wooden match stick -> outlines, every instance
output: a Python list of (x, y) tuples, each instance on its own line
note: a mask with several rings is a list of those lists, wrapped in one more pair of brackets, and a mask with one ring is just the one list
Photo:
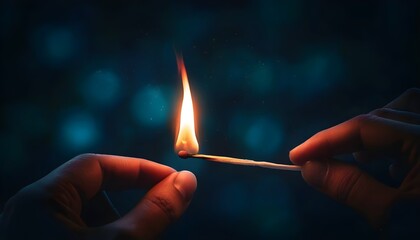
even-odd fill
[(191, 154), (186, 151), (182, 150), (178, 152), (178, 156), (185, 159), (186, 158), (197, 158), (215, 162), (225, 163), (238, 165), (255, 166), (265, 168), (277, 169), (279, 170), (300, 171), (302, 167), (295, 165), (279, 164), (270, 162), (260, 161), (256, 161), (252, 160), (235, 158), (222, 156), (218, 156), (201, 154)]

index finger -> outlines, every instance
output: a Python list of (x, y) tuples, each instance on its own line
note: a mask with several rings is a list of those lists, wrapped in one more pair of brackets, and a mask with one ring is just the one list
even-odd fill
[(48, 179), (53, 178), (51, 182), (61, 182), (68, 183), (75, 187), (81, 196), (89, 199), (101, 190), (120, 190), (134, 188), (148, 188), (156, 184), (175, 171), (175, 170), (167, 166), (158, 163), (143, 159), (110, 155), (90, 154), (83, 154), (74, 158), (61, 166), (45, 177)]
[(300, 145), (290, 151), (290, 158), (292, 162), (298, 165), (303, 165), (307, 160), (336, 156), (334, 155), (349, 153), (366, 150), (378, 150), (401, 149), (406, 142), (411, 141), (415, 141), (419, 136), (419, 129), (414, 128), (412, 124), (407, 124), (369, 114), (356, 117), (345, 122), (320, 132), (316, 134)]

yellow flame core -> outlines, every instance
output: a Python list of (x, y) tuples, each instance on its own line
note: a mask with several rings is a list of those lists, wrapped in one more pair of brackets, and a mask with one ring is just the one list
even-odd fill
[(178, 152), (182, 150), (186, 151), (191, 154), (196, 154), (199, 150), (199, 145), (196, 136), (195, 132), (194, 113), (193, 103), (189, 84), (187, 74), (183, 60), (181, 56), (177, 56), (177, 62), (179, 71), (181, 75), (183, 87), (183, 97), (180, 116), (179, 123), (179, 129), (177, 139), (175, 145), (175, 151)]

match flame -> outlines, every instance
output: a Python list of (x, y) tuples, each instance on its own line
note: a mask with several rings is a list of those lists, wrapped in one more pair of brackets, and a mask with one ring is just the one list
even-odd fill
[(195, 132), (194, 113), (193, 103), (189, 84), (186, 70), (182, 56), (177, 55), (177, 59), (178, 69), (180, 73), (182, 81), (183, 89), (183, 97), (180, 115), (178, 133), (177, 139), (175, 145), (175, 150), (177, 153), (182, 150), (186, 151), (190, 154), (194, 154), (198, 153), (199, 149), (199, 145), (196, 136)]

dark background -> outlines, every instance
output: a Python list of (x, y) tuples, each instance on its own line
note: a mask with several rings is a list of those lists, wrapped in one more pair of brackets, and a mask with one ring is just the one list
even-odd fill
[[(419, 1), (276, 1), (272, 0), (211, 3), (180, 2), (104, 1), (97, 3), (82, 1), (10, 1), (1, 2), (1, 34), (0, 207), (22, 187), (40, 178), (64, 162), (81, 153), (92, 152), (148, 158), (180, 170), (189, 169), (197, 175), (199, 185), (192, 204), (182, 219), (164, 233), (164, 239), (178, 239), (337, 238), (369, 237), (371, 233), (365, 222), (352, 211), (307, 186), (299, 173), (226, 165), (195, 160), (180, 160), (173, 151), (175, 110), (181, 91), (173, 47), (182, 50), (200, 119), (198, 132), (201, 152), (288, 163), (288, 151), (318, 131), (360, 114), (382, 106), (410, 87), (419, 86)], [(124, 213), (138, 201), (143, 192), (133, 191), (110, 194), (118, 209)], [(387, 168), (368, 167), (373, 175), (386, 181)]]

